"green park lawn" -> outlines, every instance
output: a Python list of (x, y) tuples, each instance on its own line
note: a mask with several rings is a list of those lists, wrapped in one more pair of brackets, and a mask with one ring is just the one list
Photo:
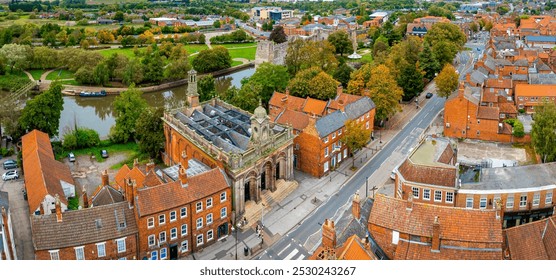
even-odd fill
[[(99, 50), (98, 52), (105, 57), (109, 57), (113, 55), (112, 54), (116, 53), (121, 54), (129, 58), (134, 58), (135, 56), (134, 52), (134, 48), (117, 48), (115, 49), (107, 49)], [(140, 51), (142, 51), (146, 48), (144, 47), (140, 48), (137, 49)]]
[(207, 49), (209, 47), (205, 44), (189, 44), (184, 46), (187, 51), (187, 53), (190, 55), (199, 52), (199, 51)]
[(23, 71), (19, 71), (14, 73), (8, 74), (0, 75), (0, 88), (9, 91), (14, 91), (22, 87), (29, 82), (29, 78)]
[(37, 81), (41, 78), (42, 74), (46, 72), (48, 70), (38, 69), (35, 69), (27, 71), (32, 75), (33, 79)]
[(70, 79), (74, 78), (74, 73), (68, 70), (64, 69), (57, 69), (59, 70), (55, 70), (48, 74), (46, 78), (47, 80), (66, 79)]
[(222, 46), (228, 49), (237, 48), (254, 47), (258, 46), (257, 45), (256, 41), (251, 43), (246, 43), (228, 44), (212, 44), (212, 47), (221, 46)]
[(241, 61), (232, 61), (231, 67), (237, 66), (243, 64)]
[(228, 50), (230, 55), (232, 59), (235, 58), (243, 58), (251, 60), (255, 60), (256, 46), (252, 46), (254, 47), (246, 48), (242, 48), (230, 49)]

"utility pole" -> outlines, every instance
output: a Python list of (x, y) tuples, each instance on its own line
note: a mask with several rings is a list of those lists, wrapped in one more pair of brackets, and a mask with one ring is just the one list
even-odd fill
[(368, 197), (368, 178), (370, 177), (366, 176), (366, 197)]

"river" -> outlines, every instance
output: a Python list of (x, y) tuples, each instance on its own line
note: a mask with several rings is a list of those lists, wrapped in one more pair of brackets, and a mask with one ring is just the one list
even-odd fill
[[(59, 136), (61, 140), (64, 134), (68, 131), (74, 128), (75, 124), (80, 127), (85, 127), (93, 129), (98, 132), (101, 139), (107, 139), (110, 129), (115, 123), (112, 104), (116, 96), (110, 94), (109, 96), (96, 98), (85, 98), (77, 96), (64, 96), (64, 107), (61, 113), (59, 128)], [(187, 85), (185, 85), (168, 90), (143, 94), (149, 105), (155, 107), (159, 107), (163, 106), (168, 109), (183, 107), (186, 97)], [(251, 76), (255, 71), (255, 67), (244, 69), (234, 73), (216, 78), (216, 87), (218, 92), (224, 91), (232, 86), (240, 88), (242, 79)]]

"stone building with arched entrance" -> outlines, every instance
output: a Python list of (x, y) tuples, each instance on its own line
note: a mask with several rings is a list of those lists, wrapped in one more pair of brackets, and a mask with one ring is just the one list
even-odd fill
[(173, 165), (179, 162), (183, 152), (190, 158), (194, 158), (211, 167), (220, 167), (224, 169), (231, 181), (233, 193), (233, 207), (239, 216), (245, 212), (245, 204), (249, 201), (260, 202), (262, 193), (268, 191), (273, 192), (277, 190), (277, 180), (283, 180), (288, 181), (293, 180), (293, 134), (290, 126), (272, 123), (266, 111), (260, 104), (252, 114), (215, 98), (203, 103), (198, 101), (196, 72), (192, 69), (189, 73), (187, 100), (186, 107), (169, 112), (164, 115), (165, 152), (163, 158), (167, 165)]

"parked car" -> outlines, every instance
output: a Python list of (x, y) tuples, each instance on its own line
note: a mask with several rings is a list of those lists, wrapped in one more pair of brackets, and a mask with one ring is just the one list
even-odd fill
[(2, 175), (2, 179), (5, 181), (18, 179), (19, 177), (17, 170), (12, 170), (7, 172)]
[(390, 177), (392, 180), (395, 180), (396, 176), (396, 172), (394, 171), (392, 171)]
[(428, 99), (432, 98), (433, 94), (434, 93), (428, 92), (426, 95), (426, 99)]
[(107, 150), (101, 150), (101, 157), (104, 158), (108, 158), (109, 156)]
[(75, 162), (76, 159), (74, 154), (71, 152), (68, 154), (68, 158), (70, 162)]
[(17, 162), (14, 160), (9, 159), (11, 160), (6, 160), (3, 164), (3, 168), (6, 170), (10, 169), (14, 169), (17, 168)]

